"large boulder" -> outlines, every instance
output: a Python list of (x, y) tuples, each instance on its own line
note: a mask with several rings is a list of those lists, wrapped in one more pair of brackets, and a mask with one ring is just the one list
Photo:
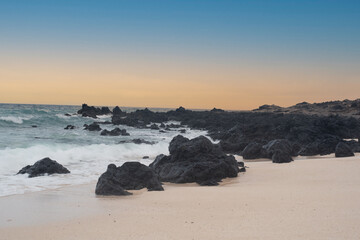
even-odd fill
[(95, 193), (98, 195), (130, 195), (130, 193), (125, 190), (138, 190), (146, 187), (150, 191), (164, 191), (162, 185), (154, 171), (148, 167), (138, 162), (125, 162), (121, 167), (117, 167), (113, 164), (108, 165), (107, 171), (100, 176), (97, 183)]
[(185, 183), (196, 182), (201, 185), (215, 185), (214, 182), (218, 182), (227, 177), (236, 177), (239, 171), (238, 164), (234, 157), (226, 155), (218, 145), (212, 144), (210, 140), (203, 136), (198, 137), (191, 140), (190, 140), (180, 135), (174, 137), (169, 146), (170, 156), (161, 155), (157, 156), (154, 162), (150, 164), (150, 167), (158, 174), (161, 181), (177, 183)]
[(50, 159), (51, 158), (45, 158), (38, 161), (33, 165), (29, 165), (21, 169), (17, 174), (29, 174), (29, 178), (41, 176), (47, 174), (49, 175), (54, 174), (66, 174), (71, 172), (68, 169), (64, 167), (60, 164), (55, 161)]
[(337, 144), (335, 151), (335, 156), (338, 157), (349, 157), (354, 156), (354, 154), (351, 149), (346, 143), (342, 142), (341, 142)]

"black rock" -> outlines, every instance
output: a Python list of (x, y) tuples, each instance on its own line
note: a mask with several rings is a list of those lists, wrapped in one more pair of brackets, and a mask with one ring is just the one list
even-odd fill
[(70, 117), (71, 115), (67, 113), (66, 113), (63, 115)]
[(112, 113), (113, 111), (113, 115), (123, 116), (127, 114), (121, 110), (117, 105), (113, 110)]
[(37, 125), (33, 125), (30, 127), (34, 128), (37, 128)]
[(349, 157), (354, 156), (354, 154), (351, 149), (346, 143), (342, 142), (341, 142), (337, 144), (335, 151), (335, 156), (338, 157)]
[(253, 159), (262, 158), (266, 158), (267, 156), (266, 150), (262, 147), (263, 145), (259, 143), (255, 142), (252, 142), (248, 144), (242, 152), (242, 155), (244, 159)]
[(318, 139), (313, 142), (310, 143), (305, 146), (299, 151), (299, 155), (304, 156), (324, 155), (327, 155), (335, 152), (336, 145), (342, 140), (336, 136), (326, 135), (322, 137), (324, 138), (322, 139)]
[(186, 110), (184, 107), (180, 106), (180, 107), (175, 110), (175, 111), (179, 113), (183, 113), (187, 111)]
[(210, 112), (211, 112), (219, 113), (226, 112), (222, 109), (213, 108)]
[(111, 114), (111, 112), (109, 108), (108, 107), (104, 107), (100, 108), (92, 106), (88, 106), (87, 104), (83, 104), (82, 107), (77, 113), (83, 115), (81, 116), (86, 117), (97, 118), (97, 115), (102, 115)]
[(101, 131), (101, 130), (100, 126), (96, 123), (93, 123), (89, 125), (85, 124), (84, 127), (85, 127), (84, 130), (93, 131)]
[(68, 125), (63, 129), (67, 130), (71, 130), (75, 128), (76, 127), (72, 125)]
[(95, 193), (98, 195), (130, 195), (130, 193), (125, 190), (138, 190), (146, 187), (150, 191), (162, 191), (164, 190), (161, 183), (158, 179), (157, 175), (148, 167), (138, 162), (125, 162), (121, 167), (117, 167), (113, 164), (108, 165), (107, 171), (100, 176), (97, 183)]
[(277, 150), (273, 153), (272, 158), (272, 162), (275, 163), (288, 163), (292, 161), (293, 161), (293, 160), (290, 153), (284, 151), (278, 150)]
[(150, 127), (150, 129), (155, 130), (159, 130), (159, 129), (158, 125), (154, 124), (153, 123)]
[(238, 160), (237, 164), (238, 162), (238, 166), (242, 168), (242, 167), (246, 167), (245, 166), (244, 162), (239, 162)]
[(126, 129), (114, 128), (116, 129), (110, 130), (112, 131), (106, 130), (106, 129), (101, 132), (101, 135), (104, 136), (128, 136), (131, 134), (127, 133)]
[(178, 131), (181, 133), (186, 133), (186, 129), (182, 129)]
[(143, 159), (149, 159), (149, 156), (144, 156)]
[(267, 158), (272, 158), (273, 154), (277, 151), (282, 152), (284, 156), (287, 155), (291, 156), (292, 152), (292, 145), (289, 140), (283, 139), (277, 139), (275, 140), (269, 141), (267, 144), (263, 146), (266, 152)]
[(25, 174), (25, 173), (29, 174), (29, 178), (41, 176), (47, 174), (49, 175), (54, 174), (65, 174), (70, 173), (70, 171), (55, 161), (50, 159), (51, 158), (45, 158), (43, 159), (38, 161), (33, 165), (29, 165), (21, 169), (17, 174)]
[(110, 114), (112, 113), (108, 107), (102, 107), (101, 110), (101, 115), (105, 115)]
[(213, 179), (210, 179), (208, 180), (197, 182), (200, 186), (215, 186), (219, 185), (219, 183)]
[(318, 155), (319, 153), (318, 144), (317, 142), (313, 142), (311, 143), (310, 143), (305, 146), (299, 151), (299, 155), (302, 156), (311, 156)]
[(133, 139), (131, 140), (124, 140), (119, 142), (120, 144), (124, 143), (128, 143), (143, 144), (147, 144), (152, 145), (156, 143), (156, 142), (144, 140), (145, 139)]
[(239, 172), (246, 172), (246, 168), (244, 167), (240, 167), (239, 170)]
[(170, 156), (161, 155), (157, 156), (154, 162), (150, 164), (150, 167), (158, 174), (161, 181), (177, 183), (183, 183), (196, 182), (202, 184), (202, 185), (221, 181), (221, 179), (228, 177), (236, 177), (239, 171), (237, 162), (233, 156), (229, 156), (224, 153), (219, 146), (211, 143), (210, 140), (203, 136), (198, 137), (190, 140), (180, 135), (174, 137), (169, 146)]

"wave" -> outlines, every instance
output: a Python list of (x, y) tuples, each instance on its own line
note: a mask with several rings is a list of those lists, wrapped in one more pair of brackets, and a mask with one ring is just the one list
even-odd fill
[(22, 124), (23, 122), (23, 121), (32, 119), (34, 117), (32, 116), (23, 117), (17, 116), (6, 116), (4, 117), (0, 117), (0, 121), (1, 120), (14, 123), (18, 124)]
[[(27, 192), (38, 191), (57, 188), (66, 185), (74, 185), (95, 182), (102, 173), (105, 172), (108, 164), (113, 163), (119, 166), (128, 161), (138, 161), (148, 166), (159, 153), (168, 154), (168, 142), (164, 141), (154, 145), (136, 144), (131, 143), (107, 145), (105, 144), (95, 144), (83, 146), (66, 145), (62, 144), (52, 145), (36, 145), (31, 147), (25, 148), (6, 149), (0, 150), (0, 196), (4, 196), (14, 194), (21, 194)], [(70, 170), (71, 174), (45, 176), (31, 179), (24, 175), (15, 175), (19, 170), (25, 166), (33, 164), (44, 157), (49, 157), (58, 162)], [(143, 159), (143, 156), (149, 156), (149, 159)]]

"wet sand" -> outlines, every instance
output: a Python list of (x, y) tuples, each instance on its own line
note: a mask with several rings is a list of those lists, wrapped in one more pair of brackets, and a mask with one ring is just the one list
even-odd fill
[(181, 185), (165, 184), (165, 192), (136, 191), (133, 196), (119, 197), (96, 197), (93, 192), (95, 184), (61, 188), (61, 189), (0, 198), (0, 239), (47, 239), (98, 239), (214, 239), (356, 239), (360, 239), (360, 156), (338, 159), (326, 157), (298, 160), (289, 164), (273, 164), (267, 161), (247, 163), (248, 171), (237, 178), (225, 180), (219, 187), (201, 187), (194, 184), (185, 184)]

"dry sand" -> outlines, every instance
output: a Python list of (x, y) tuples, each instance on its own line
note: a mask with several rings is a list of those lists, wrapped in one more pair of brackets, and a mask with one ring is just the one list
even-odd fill
[(324, 158), (298, 160), (289, 164), (273, 164), (269, 162), (248, 162), (248, 172), (235, 179), (228, 179), (219, 187), (200, 187), (193, 184), (180, 185), (166, 184), (164, 192), (153, 192), (139, 191), (132, 197), (96, 197), (93, 193), (95, 184), (73, 187), (67, 187), (56, 190), (0, 198), (0, 239), (47, 239), (84, 239), (88, 240), (123, 239), (207, 239), (318, 239), (360, 239), (360, 156), (342, 159)]

